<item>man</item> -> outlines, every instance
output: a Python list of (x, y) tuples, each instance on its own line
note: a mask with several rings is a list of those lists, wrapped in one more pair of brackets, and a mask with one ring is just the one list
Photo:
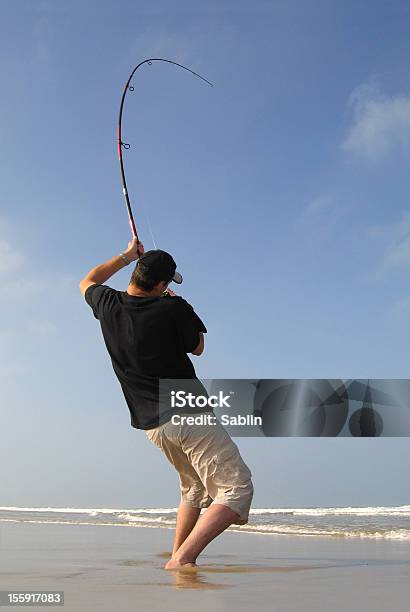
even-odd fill
[[(144, 252), (143, 245), (135, 238), (129, 243), (126, 251), (91, 270), (80, 283), (80, 290), (99, 321), (107, 349), (130, 411), (132, 427), (146, 431), (148, 438), (161, 449), (180, 474), (181, 500), (178, 511), (172, 556), (165, 569), (176, 569), (194, 565), (198, 556), (208, 543), (232, 524), (243, 524), (247, 522), (253, 491), (250, 471), (240, 456), (238, 448), (216, 418), (214, 424), (188, 424), (182, 418), (175, 424), (172, 417), (176, 410), (159, 410), (160, 379), (180, 379), (200, 385), (188, 353), (199, 356), (203, 353), (205, 326), (188, 303), (168, 289), (169, 282), (182, 283), (182, 278), (171, 255), (161, 250)], [(137, 262), (126, 291), (117, 291), (103, 284), (115, 273), (133, 261)], [(184, 408), (184, 413), (207, 413), (204, 408)], [(200, 516), (201, 508), (207, 508), (206, 512)]]

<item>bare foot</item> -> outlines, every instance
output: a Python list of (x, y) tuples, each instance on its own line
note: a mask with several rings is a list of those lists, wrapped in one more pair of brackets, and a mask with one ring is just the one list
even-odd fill
[(193, 568), (197, 567), (195, 563), (191, 562), (182, 562), (174, 558), (171, 558), (166, 564), (163, 569), (170, 570), (179, 570), (184, 569)]

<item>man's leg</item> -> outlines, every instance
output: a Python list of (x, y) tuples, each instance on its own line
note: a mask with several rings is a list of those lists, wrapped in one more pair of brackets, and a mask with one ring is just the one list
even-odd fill
[(182, 449), (185, 454), (190, 465), (198, 476), (210, 500), (214, 500), (204, 514), (199, 519), (189, 535), (176, 551), (171, 559), (166, 565), (165, 569), (177, 569), (189, 565), (194, 565), (198, 556), (210, 542), (232, 524), (243, 524), (247, 522), (249, 510), (253, 494), (252, 475), (240, 455), (238, 448), (218, 421), (216, 425), (209, 426), (187, 427), (182, 438), (183, 442)]
[(233, 511), (227, 506), (220, 504), (212, 504), (205, 513), (200, 517), (195, 526), (185, 540), (176, 551), (169, 562), (165, 565), (165, 569), (177, 569), (186, 566), (190, 566), (194, 565), (197, 557), (208, 544), (217, 536), (221, 533), (238, 518), (238, 514)]
[[(189, 462), (178, 441), (178, 428), (170, 426), (170, 422), (158, 428), (146, 431), (148, 439), (163, 452), (169, 461), (179, 472), (182, 498), (178, 509), (174, 542), (172, 556), (177, 550), (191, 532), (195, 525), (201, 512), (200, 508), (189, 505), (189, 502), (203, 505), (212, 501), (208, 496), (204, 487), (197, 473)], [(188, 500), (184, 504), (184, 498)]]
[(196, 524), (201, 511), (200, 508), (196, 508), (185, 504), (182, 500), (178, 509), (176, 524), (176, 528), (172, 556), (174, 556), (176, 552), (192, 531)]

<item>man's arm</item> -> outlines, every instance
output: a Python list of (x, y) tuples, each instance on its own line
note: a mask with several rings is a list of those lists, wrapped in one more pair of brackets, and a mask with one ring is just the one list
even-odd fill
[(97, 266), (89, 271), (87, 275), (83, 278), (79, 284), (81, 294), (84, 295), (89, 286), (96, 284), (103, 284), (113, 275), (128, 264), (126, 260), (127, 258), (130, 263), (137, 260), (144, 252), (144, 248), (141, 242), (138, 242), (136, 238), (133, 238), (133, 240), (129, 242), (127, 249), (123, 254), (126, 259), (125, 259), (119, 255), (113, 257), (104, 263)]
[[(200, 339), (198, 344), (195, 349), (191, 351), (191, 355), (192, 354), (196, 356), (200, 356), (203, 353), (204, 349), (204, 336), (203, 332), (197, 332), (199, 333), (199, 337)], [(177, 297), (177, 294), (168, 288), (167, 291), (167, 295), (171, 297)], [(203, 325), (202, 321), (199, 321), (205, 331), (206, 331), (205, 327)], [(195, 315), (197, 319), (198, 319), (197, 315)]]
[(198, 345), (192, 352), (193, 355), (199, 356), (203, 353), (204, 349), (204, 334), (201, 332), (199, 332), (200, 341)]

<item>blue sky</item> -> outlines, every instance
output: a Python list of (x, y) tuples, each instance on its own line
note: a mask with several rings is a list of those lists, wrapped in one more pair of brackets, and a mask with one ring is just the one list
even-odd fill
[[(126, 100), (123, 136), (131, 145), (125, 160), (136, 222), (145, 245), (151, 247), (147, 213), (158, 245), (174, 254), (185, 280), (180, 293), (193, 304), (208, 327), (206, 354), (194, 361), (199, 376), (211, 378), (267, 377), (408, 378), (410, 327), (410, 220), (408, 174), (410, 134), (409, 4), (405, 2), (257, 2), (225, 1), (77, 2), (17, 0), (3, 5), (2, 38), (1, 156), (0, 273), (1, 422), (0, 467), (2, 505), (156, 506), (176, 504), (176, 476), (142, 433), (131, 429), (127, 410), (105, 352), (98, 326), (76, 286), (88, 269), (124, 249), (129, 237), (116, 151), (116, 122), (122, 87), (132, 67), (146, 57), (161, 56), (183, 63), (215, 82), (214, 88), (169, 65), (143, 66), (134, 80), (135, 91)], [(255, 475), (256, 506), (408, 503), (403, 485), (410, 467), (409, 440), (243, 440), (238, 442)], [(115, 288), (125, 287), (129, 269), (111, 280)]]

